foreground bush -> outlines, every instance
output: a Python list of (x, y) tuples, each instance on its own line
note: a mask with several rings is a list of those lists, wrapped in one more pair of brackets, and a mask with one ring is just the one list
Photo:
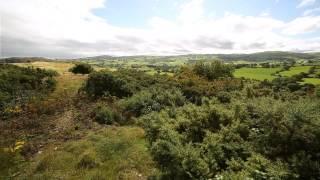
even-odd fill
[(131, 97), (127, 99), (121, 101), (120, 104), (124, 109), (127, 112), (135, 115), (136, 116), (140, 116), (144, 114), (147, 114), (153, 111), (159, 111), (163, 109), (168, 106), (173, 107), (180, 106), (184, 105), (185, 101), (186, 101), (184, 95), (183, 97), (182, 92), (177, 89), (173, 88), (169, 89), (155, 88), (149, 88), (151, 89), (141, 91), (135, 94)]
[(221, 92), (226, 92), (240, 90), (243, 88), (243, 82), (241, 79), (227, 78), (221, 78), (213, 80), (209, 80), (206, 78), (195, 73), (194, 70), (188, 67), (183, 67), (174, 77), (174, 79), (178, 85), (177, 86), (182, 89), (181, 90), (186, 98), (192, 102), (197, 104), (201, 104), (201, 101), (202, 97), (207, 97), (216, 96)]
[(88, 94), (92, 96), (97, 97), (105, 95), (110, 95), (120, 97), (126, 97), (132, 95), (133, 92), (129, 89), (128, 84), (125, 80), (112, 74), (112, 73), (104, 71), (100, 72), (95, 72), (90, 74), (88, 78), (87, 82), (84, 88), (84, 89)]
[(167, 76), (158, 75), (152, 76), (140, 71), (131, 70), (125, 69), (120, 69), (115, 72), (105, 71), (95, 72), (90, 74), (86, 84), (83, 89), (91, 96), (98, 97), (105, 95), (110, 95), (115, 96), (121, 98), (130, 96), (137, 92), (150, 88), (152, 86), (159, 86), (164, 88), (168, 88), (174, 86), (175, 86), (174, 82), (169, 80)]
[(315, 95), (320, 98), (320, 86), (318, 86), (315, 91)]
[(231, 179), (235, 178), (246, 179), (317, 179), (320, 175), (319, 163), (320, 141), (320, 114), (319, 110), (320, 102), (313, 102), (309, 100), (304, 100), (288, 102), (279, 101), (269, 98), (259, 98), (253, 100), (223, 105), (214, 101), (210, 101), (201, 106), (189, 105), (178, 108), (174, 111), (166, 110), (139, 118), (145, 129), (147, 138), (150, 144), (152, 155), (168, 178), (175, 179)]
[(54, 90), (56, 86), (56, 80), (53, 78), (58, 74), (54, 71), (47, 70), (36, 68), (26, 68), (20, 67), (13, 65), (0, 64), (0, 115), (4, 116), (21, 111), (20, 107), (26, 103), (33, 98), (38, 98), (46, 95)]
[(121, 123), (122, 119), (122, 116), (117, 112), (113, 110), (105, 105), (101, 105), (97, 106), (94, 112), (95, 114), (95, 119), (98, 123), (102, 124), (106, 124), (109, 125), (117, 123)]

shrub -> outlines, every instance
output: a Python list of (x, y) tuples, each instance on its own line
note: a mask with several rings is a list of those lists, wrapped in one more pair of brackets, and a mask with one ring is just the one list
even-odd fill
[(39, 68), (29, 68), (19, 67), (14, 65), (0, 64), (0, 115), (5, 117), (15, 113), (20, 107), (36, 97), (39, 98), (45, 96), (54, 90), (56, 86), (56, 80), (53, 78), (58, 74), (54, 71), (41, 69)]
[(224, 64), (223, 62), (219, 61), (214, 61), (209, 64), (206, 64), (202, 62), (195, 64), (193, 68), (194, 72), (209, 79), (210, 80), (227, 77), (233, 77), (233, 73), (234, 69), (232, 65)]
[(200, 105), (201, 104), (201, 100), (203, 96), (209, 97), (212, 96), (216, 96), (219, 92), (224, 91), (228, 92), (231, 91), (239, 90), (243, 88), (243, 84), (241, 79), (225, 78), (221, 79), (211, 80), (210, 81), (206, 78), (198, 75), (191, 69), (188, 67), (184, 67), (182, 68), (181, 68), (180, 72), (176, 74), (174, 78), (178, 85), (177, 86), (182, 89), (181, 90), (186, 98), (192, 102)]
[(187, 105), (176, 109), (175, 116), (170, 115), (170, 110), (165, 110), (144, 116), (140, 119), (151, 147), (151, 153), (155, 160), (170, 179), (206, 179), (236, 177), (259, 179), (315, 179), (320, 176), (318, 152), (320, 147), (319, 113), (320, 102), (316, 100), (299, 100), (283, 101), (270, 98), (255, 98), (250, 100), (244, 99), (241, 103), (224, 105), (212, 101), (201, 106)]
[(77, 63), (79, 64), (75, 64), (74, 67), (70, 68), (69, 71), (75, 74), (89, 74), (94, 71), (94, 70), (91, 65), (83, 63)]
[(97, 107), (94, 112), (95, 114), (95, 119), (98, 123), (103, 124), (111, 125), (112, 124), (121, 122), (122, 118), (118, 113), (112, 110), (106, 106), (103, 106), (101, 105)]
[(225, 92), (222, 92), (218, 93), (217, 97), (220, 102), (223, 103), (230, 103), (231, 101), (231, 97), (229, 93)]
[(320, 98), (320, 86), (317, 87), (315, 92), (316, 96)]
[(120, 97), (124, 97), (131, 96), (133, 92), (131, 91), (133, 90), (129, 89), (128, 84), (125, 80), (112, 74), (112, 73), (105, 71), (101, 71), (103, 72), (95, 72), (90, 74), (87, 81), (85, 86), (84, 89), (89, 95), (97, 97), (100, 96), (107, 95), (105, 94)]
[(131, 97), (127, 99), (121, 101), (120, 104), (124, 109), (126, 111), (130, 113), (132, 113), (136, 116), (139, 116), (150, 113), (152, 111), (159, 111), (163, 109), (168, 106), (172, 107), (185, 105), (184, 104), (185, 102), (185, 98), (179, 90), (174, 88), (168, 89), (167, 90), (160, 88), (149, 88), (151, 89), (141, 91), (135, 94)]

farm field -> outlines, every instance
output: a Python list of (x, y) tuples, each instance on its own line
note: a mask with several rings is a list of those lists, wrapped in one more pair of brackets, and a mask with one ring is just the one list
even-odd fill
[[(238, 78), (244, 77), (244, 78), (262, 81), (266, 79), (268, 80), (272, 80), (278, 76), (275, 73), (281, 69), (280, 67), (278, 68), (244, 68), (236, 69), (234, 73), (234, 76)], [(309, 69), (313, 66), (294, 66), (296, 67), (291, 67), (290, 70), (281, 72), (278, 74), (284, 77), (291, 77), (291, 76), (299, 74), (303, 72), (308, 73)], [(303, 78), (304, 82), (302, 83), (308, 83), (316, 85), (320, 85), (320, 79), (318, 78)], [(320, 70), (316, 69), (316, 73)]]
[(259, 80), (261, 81), (267, 79), (267, 80), (271, 80), (275, 78), (276, 77), (271, 74), (273, 74), (280, 70), (282, 68), (239, 68), (241, 69), (236, 69), (234, 73), (234, 76), (238, 78), (244, 77), (245, 78)]
[(293, 67), (292, 67), (288, 70), (290, 71), (286, 71), (280, 72), (280, 75), (290, 77), (294, 75), (296, 75), (303, 72), (307, 73), (312, 66), (295, 66)]
[(303, 79), (305, 84), (306, 83), (317, 85), (320, 85), (320, 79), (318, 78), (305, 78)]

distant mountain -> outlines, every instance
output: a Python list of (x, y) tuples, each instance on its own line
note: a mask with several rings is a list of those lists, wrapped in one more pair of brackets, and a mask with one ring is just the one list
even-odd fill
[[(194, 54), (171, 56), (114, 56), (106, 55), (74, 59), (64, 60), (67, 61), (86, 61), (84, 62), (93, 61), (121, 61), (138, 60), (142, 60), (154, 62), (161, 61), (165, 62), (168, 61), (182, 60), (186, 61), (209, 60), (235, 61), (249, 61), (253, 62), (276, 61), (285, 61), (302, 60), (300, 59), (309, 60), (320, 60), (320, 52), (314, 53), (301, 53), (293, 52), (271, 51), (266, 52), (262, 52), (249, 54)], [(0, 59), (0, 63), (18, 63), (40, 61), (53, 61), (53, 60), (57, 61), (57, 59), (50, 59), (42, 57), (13, 57), (7, 58)]]
[(26, 63), (30, 62), (43, 61), (52, 61), (54, 60), (42, 57), (11, 57), (9, 58), (4, 58), (0, 59), (0, 63)]
[(107, 55), (102, 55), (100, 56), (96, 56), (90, 57), (80, 58), (77, 60), (87, 60), (91, 59), (96, 60), (100, 60), (101, 59), (102, 60), (109, 59), (113, 58), (113, 56)]
[(304, 59), (311, 60), (318, 59), (320, 56), (316, 54), (308, 53), (304, 53), (286, 52), (276, 51), (273, 51), (269, 52), (264, 52), (249, 54), (230, 54), (228, 55), (224, 54), (218, 55), (219, 58), (224, 60), (228, 60), (232, 61), (237, 60), (255, 61), (259, 62), (260, 61), (276, 61), (295, 60)]
[(269, 61), (286, 61), (306, 59), (307, 60), (320, 60), (320, 53), (300, 53), (292, 52), (272, 51), (262, 52), (250, 54), (191, 54), (187, 55), (169, 56), (122, 56), (118, 57), (112, 56), (100, 56), (83, 58), (78, 60), (104, 60), (102, 61), (111, 60), (158, 60), (167, 61), (179, 59), (184, 60), (213, 60), (234, 61), (238, 61), (240, 60), (256, 62)]

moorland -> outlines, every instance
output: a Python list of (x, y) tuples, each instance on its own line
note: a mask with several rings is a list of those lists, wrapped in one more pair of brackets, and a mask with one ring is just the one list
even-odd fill
[(102, 56), (76, 59), (10, 58), (0, 59), (0, 179), (319, 179), (320, 172), (320, 53), (263, 52), (252, 54), (222, 54), (167, 56), (130, 56), (124, 57)]

